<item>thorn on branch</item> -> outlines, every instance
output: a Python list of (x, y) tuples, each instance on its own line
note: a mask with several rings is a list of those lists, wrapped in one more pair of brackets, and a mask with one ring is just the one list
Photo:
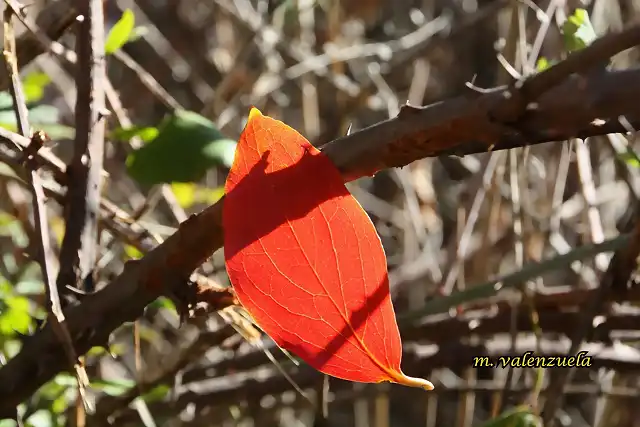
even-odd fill
[(406, 103), (401, 106), (398, 113), (398, 117), (402, 118), (405, 117), (414, 115), (420, 112), (422, 108), (413, 106), (407, 101)]
[(49, 137), (43, 130), (38, 130), (32, 133), (31, 138), (29, 144), (23, 152), (20, 161), (22, 164), (26, 164), (29, 168), (34, 170), (37, 169), (37, 165), (35, 162), (36, 156), (40, 149), (43, 148), (46, 143), (50, 141)]
[(178, 312), (180, 319), (180, 324), (189, 323), (198, 323), (208, 317), (211, 313), (216, 312), (232, 305), (239, 304), (231, 288), (223, 288), (213, 281), (202, 276), (197, 276), (195, 281), (188, 279), (184, 280), (184, 285), (172, 287), (171, 293), (167, 295), (174, 303)]

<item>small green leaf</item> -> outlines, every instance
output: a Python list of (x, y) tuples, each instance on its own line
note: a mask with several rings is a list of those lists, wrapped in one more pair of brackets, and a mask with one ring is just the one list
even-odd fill
[(224, 187), (219, 187), (214, 189), (206, 188), (201, 187), (196, 194), (196, 201), (207, 204), (211, 204), (215, 203), (224, 196)]
[(196, 203), (212, 204), (218, 201), (224, 194), (224, 187), (221, 187), (213, 189), (201, 186), (194, 183), (177, 183), (170, 184), (180, 206), (186, 209), (191, 207)]
[(164, 297), (159, 297), (150, 304), (149, 303), (149, 307), (157, 309), (164, 309), (176, 312), (176, 308), (174, 303), (168, 298)]
[[(59, 112), (57, 108), (49, 105), (40, 105), (28, 110), (30, 122), (44, 124), (56, 124), (59, 120)], [(15, 124), (16, 122), (15, 114), (13, 110), (4, 110), (0, 112), (0, 123), (7, 124)]]
[(125, 379), (113, 379), (109, 380), (101, 379), (95, 379), (90, 382), (91, 387), (96, 389), (101, 390), (105, 393), (111, 396), (118, 396), (123, 394), (133, 387), (135, 386), (135, 382), (131, 380)]
[(170, 185), (177, 201), (182, 208), (188, 208), (192, 206), (195, 201), (196, 187), (195, 183), (184, 183), (176, 182)]
[(626, 152), (618, 154), (619, 158), (625, 162), (629, 165), (635, 167), (640, 167), (640, 158), (637, 153), (633, 150), (629, 148)]
[(108, 354), (106, 349), (103, 347), (94, 346), (87, 352), (87, 356), (97, 357), (109, 354), (114, 355), (121, 355), (125, 353), (125, 347), (121, 344), (116, 343), (112, 344), (109, 344), (108, 349)]
[(124, 246), (124, 251), (127, 257), (131, 259), (138, 259), (142, 258), (143, 254), (143, 253), (133, 246), (126, 244)]
[(211, 167), (218, 166), (230, 167), (235, 153), (236, 142), (227, 138), (218, 130), (213, 122), (194, 112), (182, 110), (176, 110), (173, 114), (166, 118), (159, 127), (157, 137), (130, 154), (127, 160), (127, 166), (130, 175), (141, 184), (152, 185), (160, 183), (193, 182), (200, 180)]
[(133, 138), (136, 137), (140, 138), (143, 142), (148, 142), (156, 138), (159, 132), (157, 128), (153, 127), (146, 127), (134, 126), (127, 128), (118, 128), (112, 131), (110, 135), (110, 138), (124, 141), (128, 141)]
[[(39, 101), (43, 96), (45, 87), (51, 82), (50, 78), (47, 74), (39, 72), (34, 72), (27, 75), (23, 80), (23, 90), (25, 97), (26, 103), (33, 103)], [(14, 115), (13, 108), (13, 99), (11, 95), (8, 91), (0, 92), (0, 111), (7, 112)]]
[(160, 384), (141, 396), (144, 401), (148, 403), (161, 400), (165, 398), (170, 391), (171, 387), (165, 384)]
[(204, 148), (203, 152), (206, 157), (217, 160), (217, 162), (229, 168), (230, 168), (233, 163), (237, 142), (233, 140), (229, 139), (221, 139), (210, 145)]
[(27, 420), (27, 424), (31, 427), (54, 427), (52, 420), (51, 415), (48, 410), (44, 409), (39, 409), (32, 413)]
[(13, 100), (9, 92), (0, 92), (0, 111), (4, 112), (6, 111), (10, 111), (13, 115), (13, 104)]
[(549, 62), (546, 57), (540, 57), (537, 62), (536, 65), (536, 70), (539, 72), (543, 71), (548, 68), (549, 68), (551, 64)]
[(68, 402), (65, 395), (63, 393), (62, 395), (55, 399), (54, 400), (51, 405), (51, 411), (56, 414), (60, 414), (64, 412), (68, 407)]
[(3, 299), (3, 303), (6, 307), (0, 314), (0, 334), (8, 336), (13, 336), (17, 332), (24, 334), (28, 333), (32, 322), (32, 318), (30, 314), (30, 307), (29, 300), (25, 297), (11, 295), (13, 296), (7, 296)]
[(40, 100), (43, 96), (45, 87), (51, 82), (50, 78), (47, 74), (39, 72), (29, 73), (24, 79), (23, 82), (23, 89), (26, 100), (27, 103), (36, 102)]
[(542, 427), (542, 423), (539, 417), (532, 412), (531, 409), (525, 406), (520, 406), (506, 411), (497, 417), (483, 424), (482, 427)]
[(133, 13), (130, 9), (126, 9), (121, 17), (111, 29), (107, 37), (105, 44), (105, 54), (111, 54), (120, 49), (125, 44), (128, 42), (134, 28), (135, 22), (135, 17)]
[(570, 16), (569, 16), (562, 26), (562, 31), (566, 49), (570, 52), (576, 51), (584, 48), (593, 42), (597, 37), (597, 36), (588, 16), (588, 13), (585, 9), (579, 8)]

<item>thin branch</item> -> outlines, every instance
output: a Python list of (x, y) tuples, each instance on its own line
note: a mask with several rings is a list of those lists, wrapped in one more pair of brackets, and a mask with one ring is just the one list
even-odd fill
[(65, 232), (60, 255), (60, 271), (57, 281), (58, 288), (61, 290), (68, 286), (78, 287), (87, 291), (93, 291), (93, 273), (98, 251), (98, 218), (101, 195), (105, 129), (105, 94), (104, 89), (106, 73), (104, 43), (104, 27), (103, 6), (101, 0), (77, 0), (76, 8), (84, 18), (78, 23), (76, 79), (77, 84), (76, 121), (76, 137), (73, 160), (67, 170), (69, 180), (65, 210)]

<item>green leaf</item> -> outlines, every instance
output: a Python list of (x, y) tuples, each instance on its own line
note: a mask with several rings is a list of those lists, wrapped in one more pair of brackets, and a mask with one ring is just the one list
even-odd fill
[(54, 426), (51, 415), (46, 409), (39, 409), (34, 412), (27, 420), (27, 425), (34, 427), (52, 427)]
[(149, 307), (156, 309), (164, 309), (169, 310), (175, 312), (177, 311), (175, 305), (169, 298), (163, 297), (159, 297), (150, 304), (149, 303)]
[(22, 345), (20, 341), (16, 339), (9, 339), (2, 342), (3, 346), (2, 350), (7, 358), (10, 359), (16, 356), (20, 352)]
[(30, 307), (29, 300), (25, 297), (11, 295), (13, 296), (7, 296), (3, 299), (3, 303), (6, 307), (0, 314), (0, 334), (7, 336), (13, 336), (17, 332), (24, 334), (28, 333), (32, 322), (32, 318), (30, 314)]
[[(75, 130), (71, 127), (59, 124), (60, 118), (59, 110), (53, 106), (44, 104), (42, 105), (32, 106), (28, 111), (30, 124), (32, 128), (44, 131), (50, 138), (55, 140), (64, 139), (73, 139), (75, 136)], [(0, 92), (0, 127), (15, 132), (17, 131), (17, 123), (11, 97), (7, 92)], [(42, 95), (44, 80), (40, 75), (32, 75), (30, 86), (25, 85), (25, 91), (29, 86), (31, 94), (26, 96), (35, 97), (28, 102), (36, 101)], [(29, 81), (29, 75), (26, 80)]]
[(130, 9), (126, 9), (121, 17), (111, 29), (107, 37), (105, 44), (105, 54), (111, 54), (120, 49), (125, 44), (128, 42), (134, 28), (135, 22), (135, 17), (133, 13)]
[(118, 396), (123, 394), (133, 387), (135, 386), (135, 382), (131, 380), (127, 379), (113, 379), (109, 380), (101, 379), (95, 379), (90, 382), (91, 387), (96, 389), (101, 390), (105, 393), (112, 396)]
[(127, 165), (130, 176), (141, 184), (150, 185), (161, 183), (192, 182), (200, 180), (211, 167), (218, 166), (230, 167), (235, 153), (236, 142), (227, 138), (218, 130), (213, 122), (194, 112), (182, 110), (177, 110), (159, 125), (158, 136), (130, 154), (127, 160)]
[(193, 183), (184, 183), (176, 182), (170, 185), (179, 205), (183, 208), (188, 208), (192, 206), (195, 201), (196, 185)]
[(106, 355), (120, 355), (124, 354), (126, 350), (122, 344), (114, 343), (108, 345), (108, 351), (103, 347), (94, 346), (87, 352), (87, 356), (94, 357), (98, 357)]
[(170, 184), (180, 206), (186, 209), (191, 207), (196, 203), (212, 204), (218, 201), (224, 194), (224, 187), (221, 187), (213, 189), (201, 186), (194, 183), (177, 183)]
[(483, 424), (482, 427), (542, 427), (542, 423), (539, 417), (531, 412), (531, 409), (525, 406), (520, 406), (504, 412), (504, 413), (493, 419)]
[(143, 254), (141, 251), (140, 251), (135, 247), (131, 245), (125, 244), (124, 247), (124, 251), (127, 257), (131, 259), (138, 259), (142, 258)]
[(51, 411), (55, 414), (62, 414), (68, 407), (68, 402), (64, 392), (63, 394), (58, 397), (54, 399), (51, 405)]
[[(45, 124), (56, 124), (59, 119), (59, 112), (57, 108), (49, 105), (40, 105), (28, 110), (30, 122)], [(16, 118), (13, 110), (0, 111), (0, 123), (7, 124), (16, 124)]]
[(133, 138), (136, 137), (140, 138), (143, 142), (148, 142), (156, 138), (159, 132), (158, 128), (152, 127), (148, 127), (135, 126), (127, 128), (118, 128), (112, 131), (110, 135), (110, 139), (115, 139), (123, 141), (128, 141)]
[[(26, 103), (33, 103), (38, 101), (42, 98), (45, 88), (51, 81), (48, 75), (38, 72), (34, 72), (27, 75), (22, 82)], [(13, 99), (11, 95), (8, 91), (0, 92), (0, 109), (4, 112), (8, 112), (14, 115), (13, 108)]]
[(72, 387), (76, 385), (77, 381), (75, 377), (65, 372), (59, 374), (55, 376), (53, 380), (53, 384), (60, 386), (64, 388), (68, 387)]
[(570, 52), (576, 51), (584, 48), (593, 42), (597, 37), (597, 36), (588, 16), (588, 13), (585, 9), (579, 8), (570, 16), (569, 16), (562, 26), (562, 31), (566, 49)]
[(542, 423), (539, 417), (531, 412), (531, 410), (525, 406), (520, 406), (508, 410), (499, 415), (495, 418), (484, 423), (481, 427), (542, 427)]
[(40, 100), (43, 96), (45, 87), (51, 82), (50, 78), (47, 74), (39, 72), (34, 72), (26, 76), (23, 81), (23, 89), (26, 100), (27, 103), (36, 102)]
[(633, 150), (629, 148), (626, 152), (618, 154), (619, 158), (625, 162), (629, 165), (635, 167), (640, 167), (640, 158), (637, 153)]
[(536, 65), (536, 70), (539, 72), (543, 71), (548, 68), (551, 66), (549, 65), (551, 65), (546, 57), (540, 57), (537, 62)]
[(196, 194), (196, 201), (207, 204), (211, 204), (215, 203), (224, 196), (224, 187), (219, 187), (214, 189), (201, 187)]
[(9, 111), (13, 113), (13, 100), (10, 94), (11, 93), (4, 91), (6, 92), (0, 92), (0, 111), (4, 112), (5, 111)]
[(141, 397), (145, 402), (149, 403), (161, 400), (165, 398), (170, 391), (171, 387), (165, 384), (160, 384), (148, 392), (143, 394)]

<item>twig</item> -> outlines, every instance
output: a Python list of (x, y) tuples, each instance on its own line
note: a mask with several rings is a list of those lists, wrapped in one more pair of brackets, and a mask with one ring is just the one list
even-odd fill
[(158, 83), (154, 77), (135, 61), (132, 57), (122, 50), (118, 50), (112, 54), (117, 59), (124, 65), (137, 75), (141, 83), (159, 100), (171, 111), (180, 109), (182, 108), (179, 102), (173, 97)]

